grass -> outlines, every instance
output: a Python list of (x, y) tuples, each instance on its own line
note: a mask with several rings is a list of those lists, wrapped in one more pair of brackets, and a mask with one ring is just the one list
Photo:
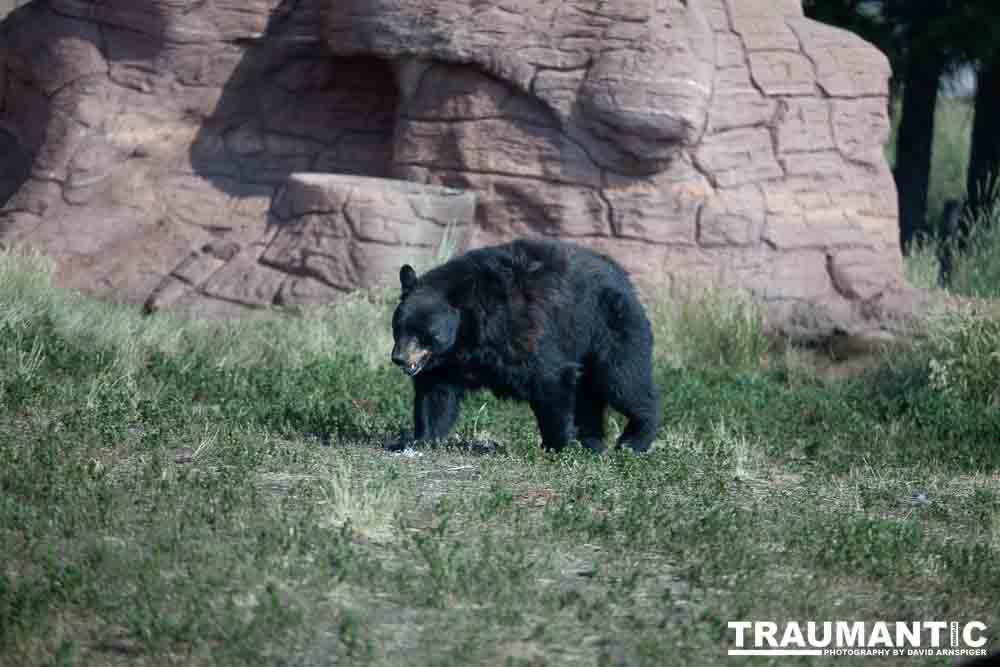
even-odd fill
[(962, 199), (965, 194), (973, 117), (974, 118), (972, 98), (943, 97), (940, 101), (935, 112), (935, 135), (932, 151), (931, 177), (928, 195), (928, 221), (931, 229), (939, 220), (948, 199)]
[(988, 216), (974, 224), (969, 235), (968, 247), (956, 263), (949, 288), (960, 294), (974, 297), (1000, 299), (1000, 227), (997, 223), (1000, 219), (1000, 210), (996, 210), (993, 215)]
[(771, 343), (767, 331), (763, 309), (747, 296), (712, 288), (704, 291), (690, 299), (652, 304), (650, 316), (658, 343), (657, 351), (661, 360), (677, 367), (700, 369), (722, 367), (744, 372), (759, 369), (766, 363)]
[(947, 289), (957, 295), (982, 299), (1000, 299), (1000, 208), (995, 208), (971, 223), (964, 248), (960, 249), (956, 239), (939, 240), (930, 236), (919, 236), (911, 245), (905, 258), (906, 275), (911, 284), (927, 289), (938, 289), (940, 282), (940, 257), (943, 243), (953, 244), (953, 265)]
[[(983, 387), (996, 386), (1000, 369), (975, 363), (972, 354), (989, 356), (996, 325), (959, 318), (965, 339), (945, 335), (863, 377), (834, 384), (815, 377), (794, 348), (768, 354), (760, 319), (743, 302), (716, 294), (672, 310), (656, 305), (657, 374), (666, 416), (653, 453), (639, 457), (626, 452), (543, 454), (529, 410), (482, 395), (469, 397), (453, 443), (407, 456), (390, 455), (380, 445), (410, 427), (410, 384), (387, 363), (390, 295), (364, 295), (314, 314), (226, 325), (149, 317), (52, 289), (48, 262), (33, 255), (0, 255), (0, 665), (321, 664), (687, 665), (730, 664), (728, 620), (978, 620), (987, 624), (990, 646), (998, 648), (1000, 577), (1000, 408)], [(461, 444), (489, 433), (501, 449), (485, 454)]]
[(926, 235), (918, 235), (911, 243), (907, 251), (904, 264), (907, 281), (913, 286), (929, 290), (937, 289), (941, 284), (941, 266), (938, 252), (939, 244), (934, 238)]
[[(974, 115), (972, 98), (940, 97), (935, 112), (935, 134), (932, 146), (930, 185), (928, 195), (927, 219), (915, 227), (927, 234), (935, 229), (949, 199), (962, 200), (965, 195), (972, 126)], [(895, 164), (895, 145), (900, 115), (898, 106), (893, 116), (893, 124), (889, 142), (884, 151), (891, 166)]]

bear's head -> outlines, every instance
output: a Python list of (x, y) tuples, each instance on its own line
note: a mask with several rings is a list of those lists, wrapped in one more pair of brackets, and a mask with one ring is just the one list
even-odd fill
[(402, 290), (401, 300), (394, 312), (392, 323), (394, 342), (392, 361), (401, 367), (411, 378), (426, 369), (430, 369), (440, 365), (455, 345), (460, 323), (460, 311), (449, 303), (444, 293), (430, 286), (422, 286), (413, 268), (407, 264), (400, 269), (400, 279)]

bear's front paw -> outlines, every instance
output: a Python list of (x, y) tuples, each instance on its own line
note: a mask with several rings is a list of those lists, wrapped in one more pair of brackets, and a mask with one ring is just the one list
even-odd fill
[(407, 435), (401, 435), (396, 438), (387, 441), (383, 444), (383, 448), (387, 451), (394, 452), (402, 451), (413, 446), (415, 442), (411, 436)]

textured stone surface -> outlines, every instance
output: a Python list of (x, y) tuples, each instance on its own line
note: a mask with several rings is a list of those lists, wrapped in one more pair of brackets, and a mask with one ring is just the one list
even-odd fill
[(291, 177), (275, 205), (275, 232), (261, 258), (261, 262), (289, 274), (309, 277), (333, 288), (344, 291), (379, 284), (391, 283), (397, 276), (399, 265), (390, 265), (402, 256), (406, 261), (426, 265), (434, 256), (446, 233), (460, 235), (474, 220), (476, 198), (474, 194), (442, 187), (356, 176), (301, 174)]
[(803, 335), (888, 328), (892, 309), (914, 304), (902, 277), (894, 184), (881, 152), (888, 135), (886, 59), (854, 35), (804, 19), (799, 0), (521, 0), (500, 4), (434, 0), (213, 0), (51, 0), (32, 3), (6, 18), (0, 32), (0, 245), (37, 245), (57, 259), (60, 283), (147, 305), (221, 317), (256, 314), (271, 305), (321, 304), (355, 288), (391, 279), (402, 261), (430, 262), (448, 224), (464, 229), (463, 243), (472, 247), (527, 235), (571, 238), (616, 256), (648, 294), (683, 295), (712, 283), (744, 289), (764, 301), (777, 326)]
[[(325, 39), (334, 53), (350, 55), (365, 53), (393, 59), (411, 59), (473, 64), (522, 93), (531, 94), (550, 108), (563, 126), (572, 125), (595, 142), (607, 142), (619, 153), (607, 166), (619, 166), (631, 159), (655, 163), (671, 156), (678, 147), (696, 142), (712, 92), (713, 54), (712, 33), (703, 13), (677, 0), (621, 0), (603, 3), (579, 0), (552, 3), (535, 1), (480, 5), (454, 0), (342, 0), (328, 5)], [(565, 81), (559, 86), (538, 85), (538, 77), (559, 69)], [(574, 104), (567, 106), (561, 92), (572, 90)]]

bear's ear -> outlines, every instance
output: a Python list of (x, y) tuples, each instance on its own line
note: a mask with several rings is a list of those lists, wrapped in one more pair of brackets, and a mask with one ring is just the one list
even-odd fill
[(405, 264), (400, 270), (400, 280), (402, 291), (404, 295), (411, 291), (416, 285), (418, 279), (415, 271), (409, 264)]

